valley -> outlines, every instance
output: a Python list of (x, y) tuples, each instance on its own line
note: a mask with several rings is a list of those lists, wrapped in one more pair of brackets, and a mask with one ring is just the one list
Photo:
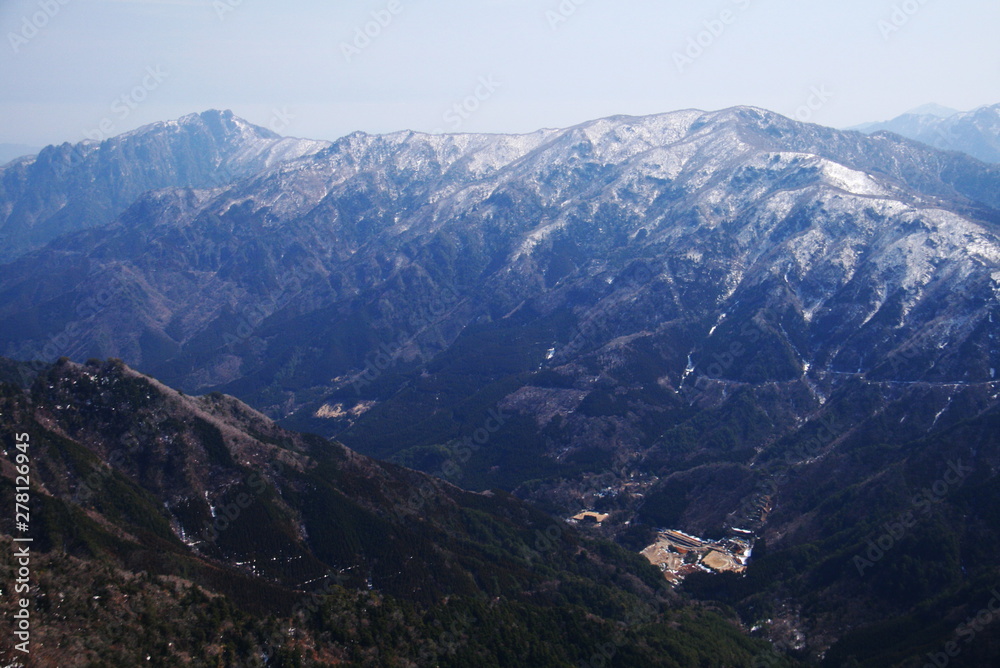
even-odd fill
[[(311, 621), (309, 643), (375, 666), (378, 658), (349, 648), (365, 623), (408, 629), (420, 639), (396, 649), (407, 660), (436, 633), (412, 620), (428, 611), (494, 621), (509, 633), (572, 608), (554, 627), (561, 655), (537, 658), (542, 666), (584, 660), (566, 648), (593, 632), (582, 653), (622, 640), (642, 662), (701, 633), (681, 618), (724, 632), (728, 665), (749, 665), (760, 648), (778, 646), (787, 665), (906, 665), (950, 630), (922, 623), (932, 610), (951, 620), (973, 611), (996, 570), (1000, 394), (1000, 167), (886, 133), (869, 136), (802, 123), (753, 107), (610, 118), (520, 135), (352, 134), (330, 143), (283, 139), (225, 112), (204, 112), (96, 144), (54, 148), (0, 169), (0, 224), (17, 238), (0, 270), (0, 340), (8, 413), (45, 436), (48, 545), (87, 561), (110, 559), (117, 588), (141, 570), (184, 580), (175, 596), (195, 597), (193, 586), (243, 605), (244, 578), (269, 584), (278, 602), (334, 577), (338, 603)], [(916, 519), (878, 560), (864, 555), (957, 460), (971, 472)], [(120, 201), (89, 199), (73, 188), (99, 178), (108, 159), (130, 176)], [(382, 596), (393, 617), (376, 623), (361, 600)], [(133, 172), (139, 150), (156, 153), (154, 174)], [(623, 619), (657, 619), (677, 613), (674, 636), (659, 622), (616, 625)], [(261, 602), (274, 623), (289, 611)], [(537, 647), (541, 636), (524, 630), (523, 645)], [(486, 656), (492, 635), (467, 656)]]

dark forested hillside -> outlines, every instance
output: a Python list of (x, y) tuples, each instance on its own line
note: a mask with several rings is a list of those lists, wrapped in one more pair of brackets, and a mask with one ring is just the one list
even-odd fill
[(0, 260), (10, 261), (66, 233), (97, 227), (110, 223), (142, 194), (155, 189), (179, 187), (217, 188), (284, 161), (315, 153), (327, 146), (328, 142), (283, 138), (268, 129), (251, 125), (229, 112), (209, 112), (193, 114), (173, 122), (158, 123), (124, 135), (72, 145), (49, 146), (37, 153), (0, 167)]
[[(978, 612), (994, 575), (1000, 346), (1000, 167), (886, 133), (869, 136), (797, 122), (754, 107), (712, 112), (691, 110), (644, 117), (619, 116), (525, 135), (352, 134), (294, 159), (251, 161), (231, 183), (143, 190), (124, 198), (118, 216), (62, 235), (0, 267), (0, 352), (17, 361), (0, 365), (0, 375), (33, 388), (10, 399), (56, 448), (46, 490), (74, 520), (53, 525), (51, 546), (92, 558), (109, 527), (174, 569), (156, 568), (209, 588), (202, 569), (220, 564), (288, 591), (338, 572), (346, 592), (371, 590), (420, 611), (452, 601), (518, 601), (502, 615), (573, 614), (545, 626), (571, 648), (598, 627), (622, 633), (620, 595), (648, 606), (665, 580), (635, 555), (668, 529), (715, 541), (742, 539), (745, 575), (709, 573), (688, 562), (681, 595), (742, 624), (795, 660), (832, 665), (909, 665), (962, 631), (960, 617)], [(267, 154), (276, 138), (223, 113), (126, 137), (167, 137), (216, 119)], [(199, 398), (177, 395), (116, 365), (47, 365), (62, 355), (76, 363), (112, 357)], [(979, 631), (956, 661), (971, 662), (994, 651)], [(245, 587), (210, 588), (242, 606)], [(249, 502), (229, 523), (220, 511)], [(546, 661), (580, 661), (572, 651)], [(653, 636), (628, 645), (654, 647)]]
[[(747, 638), (730, 611), (690, 603), (667, 589), (657, 572), (638, 556), (585, 536), (502, 492), (472, 494), (422, 474), (370, 460), (325, 439), (284, 431), (255, 411), (227, 396), (187, 397), (116, 362), (60, 363), (32, 375), (28, 367), (6, 362), (0, 393), (3, 443), (7, 449), (0, 486), (2, 504), (14, 507), (16, 433), (30, 436), (34, 625), (36, 658), (53, 666), (130, 665), (152, 660), (158, 665), (415, 665), (572, 666), (596, 657), (613, 665), (712, 666), (748, 665), (767, 645)], [(15, 569), (15, 546), (7, 538), (0, 547), (3, 568)], [(4, 533), (21, 536), (5, 517)], [(5, 597), (8, 612), (17, 604)]]

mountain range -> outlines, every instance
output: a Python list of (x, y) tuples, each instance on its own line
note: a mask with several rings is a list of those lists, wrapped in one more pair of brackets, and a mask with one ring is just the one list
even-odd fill
[[(178, 393), (116, 361), (78, 365), (62, 360), (42, 370), (4, 361), (0, 393), (4, 443), (28, 443), (34, 485), (31, 500), (33, 665), (205, 665), (250, 666), (575, 665), (600, 657), (661, 666), (746, 664), (767, 652), (766, 644), (743, 635), (734, 616), (685, 603), (644, 560), (613, 545), (587, 537), (504, 493), (471, 494), (437, 479), (363, 457), (325, 439), (289, 433), (240, 402), (220, 394), (193, 398)], [(24, 532), (6, 518), (0, 556), (6, 568), (23, 548), (9, 537)], [(13, 453), (26, 450), (10, 445), (0, 489), (4, 502), (15, 503)], [(3, 636), (0, 651), (16, 657), (10, 635)], [(14, 615), (16, 598), (3, 597), (4, 616)]]
[(22, 157), (0, 169), (0, 233), (4, 242), (0, 251), (0, 260), (10, 259), (27, 250), (38, 248), (62, 234), (110, 223), (146, 191), (176, 187), (210, 188), (223, 185), (277, 163), (321, 150), (328, 142), (282, 138), (270, 130), (249, 124), (230, 113), (208, 112), (150, 126), (99, 142), (90, 140), (74, 145), (49, 146), (34, 155)]
[(960, 112), (930, 105), (913, 110), (889, 121), (865, 124), (854, 129), (870, 134), (883, 131), (890, 132), (919, 141), (943, 150), (963, 152), (986, 162), (1000, 163), (1000, 105), (984, 106), (968, 112)]
[[(57, 147), (0, 169), (0, 233), (13, 239), (0, 272), (0, 353), (10, 358), (12, 384), (44, 394), (46, 374), (138, 376), (126, 367), (86, 360), (114, 358), (200, 399), (165, 392), (170, 404), (199, 416), (151, 427), (159, 443), (204, 443), (172, 463), (168, 447), (145, 462), (111, 465), (139, 493), (156, 498), (158, 536), (186, 556), (234, 565), (297, 556), (301, 573), (276, 560), (272, 571), (250, 572), (292, 589), (332, 566), (347, 570), (380, 564), (371, 589), (428, 606), (480, 571), (478, 552), (446, 509), (427, 510), (431, 538), (411, 571), (376, 555), (381, 545), (408, 556), (407, 516), (385, 520), (383, 543), (366, 543), (356, 527), (395, 506), (431, 472), (438, 490), (461, 507), (503, 498), (500, 517), (543, 511), (560, 522), (586, 508), (609, 515), (588, 533), (638, 553), (666, 527), (720, 540), (738, 530), (754, 534), (754, 556), (745, 576), (695, 574), (679, 588), (686, 602), (722, 606), (796, 660), (825, 665), (910, 665), (949, 640), (997, 575), (998, 447), (1000, 244), (1000, 167), (887, 132), (870, 135), (800, 123), (758, 108), (742, 107), (715, 112), (690, 110), (645, 117), (621, 116), (523, 135), (353, 134), (331, 143), (283, 139), (224, 112), (206, 112), (95, 144)], [(284, 536), (281, 546), (198, 549), (184, 542), (223, 502), (201, 497), (288, 456), (305, 478), (259, 480), (277, 490), (259, 536)], [(98, 436), (107, 429), (82, 410), (63, 431), (102, 462), (112, 454)], [(488, 547), (515, 584), (532, 587), (508, 540)], [(357, 518), (322, 529), (299, 516), (316, 506)], [(974, 665), (997, 649), (981, 636), (953, 665)], [(372, 490), (364, 503), (331, 495), (322, 481)], [(305, 537), (358, 534), (348, 555)], [(218, 438), (197, 420), (257, 439), (254, 448)], [(182, 475), (209, 460), (229, 471), (217, 479)], [(95, 401), (85, 395), (50, 399), (59, 407)], [(899, 518), (917, 511), (919, 519), (897, 537)], [(479, 583), (461, 591), (472, 597), (495, 592)], [(393, 573), (433, 595), (390, 582)], [(80, 505), (67, 486), (61, 497), (70, 509)], [(270, 422), (323, 437), (292, 436)], [(77, 363), (26, 364), (63, 356)], [(435, 563), (457, 564), (431, 578)], [(104, 515), (110, 525), (135, 519)]]
[(16, 144), (4, 143), (0, 145), (0, 167), (17, 158), (33, 155), (37, 153), (42, 149), (22, 144)]

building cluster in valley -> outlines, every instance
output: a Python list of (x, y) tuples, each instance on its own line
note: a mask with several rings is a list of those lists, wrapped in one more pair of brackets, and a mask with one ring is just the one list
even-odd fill
[[(663, 572), (665, 578), (675, 586), (694, 572), (745, 574), (756, 539), (760, 536), (773, 508), (773, 498), (770, 494), (755, 492), (743, 500), (738, 509), (728, 515), (725, 524), (726, 528), (724, 537), (718, 540), (707, 540), (673, 529), (661, 529), (657, 531), (656, 541), (640, 552), (645, 558)], [(582, 511), (566, 520), (571, 524), (600, 528), (612, 515), (590, 509)], [(638, 481), (629, 481), (629, 485), (642, 486), (642, 491), (630, 488), (631, 496), (641, 499), (650, 483), (649, 479)], [(595, 495), (600, 498), (615, 497), (624, 491), (623, 486), (611, 486)]]
[[(657, 541), (643, 550), (642, 554), (654, 565), (660, 568), (667, 580), (676, 585), (692, 573), (700, 571), (714, 573), (731, 572), (744, 573), (752, 552), (753, 542), (752, 533), (748, 532), (744, 535), (733, 535), (719, 541), (709, 541), (674, 530), (665, 530), (659, 532)], [(734, 534), (740, 530), (734, 530)]]
[(714, 573), (730, 572), (744, 574), (750, 559), (756, 538), (761, 534), (773, 507), (773, 496), (762, 493), (754, 493), (743, 502), (738, 510), (730, 514), (727, 520), (727, 529), (725, 537), (716, 541), (705, 540), (676, 530), (659, 530), (656, 541), (641, 552), (652, 564), (660, 568), (667, 580), (676, 585), (688, 575), (698, 571)]

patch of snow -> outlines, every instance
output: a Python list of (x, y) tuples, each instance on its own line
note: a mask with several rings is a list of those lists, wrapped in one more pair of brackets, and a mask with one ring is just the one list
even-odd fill
[(727, 315), (726, 313), (722, 313), (717, 320), (717, 322), (713, 325), (708, 333), (708, 337), (711, 337), (717, 329), (720, 324), (726, 319)]
[(821, 160), (820, 168), (826, 182), (830, 185), (855, 195), (874, 196), (885, 196), (889, 194), (888, 190), (880, 185), (869, 175), (864, 172), (851, 169), (841, 164), (826, 160)]
[(680, 389), (683, 385), (685, 381), (695, 370), (695, 366), (692, 360), (691, 353), (687, 357), (687, 366), (683, 374), (680, 382), (678, 388)]

